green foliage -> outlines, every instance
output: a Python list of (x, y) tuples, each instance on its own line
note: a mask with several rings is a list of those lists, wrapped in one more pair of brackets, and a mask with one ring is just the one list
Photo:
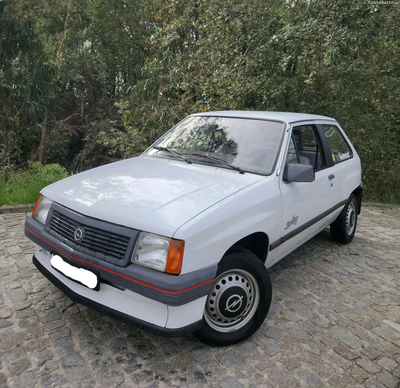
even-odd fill
[[(66, 164), (68, 158), (69, 150), (70, 145), (74, 136), (74, 133), (70, 126), (62, 120), (52, 122), (48, 129), (45, 140), (45, 150), (46, 150), (44, 159), (45, 163), (53, 163)], [(34, 156), (36, 157), (36, 153)]]
[(120, 123), (107, 119), (91, 122), (85, 134), (83, 149), (75, 157), (72, 166), (72, 170), (77, 171), (81, 171), (125, 158), (137, 154), (137, 150), (142, 150), (142, 147), (137, 147), (137, 143), (142, 141), (136, 132), (132, 131), (128, 133), (122, 130)]
[[(147, 60), (143, 80), (132, 88), (130, 101), (134, 101), (126, 125), (134, 129), (144, 128), (150, 140), (159, 135), (185, 115), (202, 110), (245, 109), (306, 112), (335, 117), (343, 127), (355, 146), (362, 160), (366, 199), (388, 201), (400, 195), (398, 168), (400, 164), (400, 117), (398, 109), (400, 98), (400, 41), (396, 27), (400, 19), (397, 7), (377, 7), (366, 3), (343, 0), (332, 3), (322, 0), (311, 2), (300, 1), (278, 4), (273, 1), (251, 0), (245, 3), (232, 0), (222, 2), (206, 1), (170, 2), (161, 9), (159, 27), (153, 41), (156, 53)], [(150, 85), (152, 91), (151, 95), (144, 95), (144, 85)]]
[[(335, 117), (353, 142), (362, 160), (366, 198), (378, 201), (400, 201), (400, 184), (398, 170), (400, 163), (400, 37), (398, 33), (400, 14), (398, 5), (370, 5), (366, 2), (317, 0), (313, 1), (297, 0), (282, 2), (274, 0), (214, 0), (160, 1), (90, 0), (74, 1), (70, 20), (64, 35), (64, 25), (69, 0), (0, 0), (0, 132), (0, 162), (10, 155), (9, 164), (37, 159), (43, 117), (48, 116), (45, 144), (45, 161), (63, 163), (69, 170), (78, 171), (138, 154), (167, 130), (188, 114), (204, 110), (244, 109), (306, 112)], [(63, 36), (65, 42), (58, 65), (54, 66)]]
[(20, 171), (13, 174), (7, 183), (4, 177), (0, 179), (0, 205), (10, 205), (17, 204), (34, 203), (41, 189), (50, 184), (65, 178), (69, 175), (64, 168), (58, 164), (41, 165), (37, 162), (31, 162), (28, 169), (25, 171)]
[(24, 21), (13, 8), (9, 7), (6, 1), (0, 0), (0, 130), (0, 165), (10, 166), (14, 162), (31, 155), (32, 147), (39, 144), (41, 130), (40, 126), (54, 101), (54, 87), (53, 83), (54, 69), (47, 61), (43, 48), (29, 21)]

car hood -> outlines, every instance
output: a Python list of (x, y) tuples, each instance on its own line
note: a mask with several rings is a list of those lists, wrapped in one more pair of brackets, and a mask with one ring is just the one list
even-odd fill
[(93, 169), (70, 177), (49, 186), (42, 190), (42, 194), (64, 206), (85, 215), (129, 227), (171, 237), (179, 227), (200, 213), (216, 203), (263, 178), (262, 176), (248, 173), (240, 174), (236, 171), (208, 165), (190, 164), (181, 161), (152, 157), (140, 156)]

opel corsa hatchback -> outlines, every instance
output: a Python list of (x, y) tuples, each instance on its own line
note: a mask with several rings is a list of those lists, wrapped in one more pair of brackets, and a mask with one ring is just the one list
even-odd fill
[(271, 284), (267, 269), (329, 225), (333, 239), (342, 243), (349, 243), (354, 236), (362, 197), (361, 164), (356, 151), (336, 121), (328, 117), (295, 113), (240, 111), (223, 111), (194, 114), (183, 120), (158, 140), (140, 156), (93, 169), (70, 177), (43, 189), (31, 217), (26, 222), (26, 235), (37, 244), (33, 262), (40, 272), (73, 300), (113, 317), (154, 333), (172, 337), (194, 332), (200, 340), (213, 345), (226, 345), (236, 343), (252, 335), (264, 321), (271, 303)]

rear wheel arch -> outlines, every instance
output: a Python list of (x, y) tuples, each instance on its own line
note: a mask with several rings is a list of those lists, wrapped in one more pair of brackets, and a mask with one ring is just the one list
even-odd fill
[(362, 185), (361, 185), (357, 187), (352, 193), (355, 197), (357, 201), (357, 209), (359, 215), (361, 211), (362, 194), (362, 190), (363, 191)]
[(359, 213), (356, 195), (351, 194), (346, 204), (338, 217), (330, 226), (331, 236), (335, 241), (343, 244), (347, 244), (351, 242), (355, 234), (357, 223), (357, 216)]

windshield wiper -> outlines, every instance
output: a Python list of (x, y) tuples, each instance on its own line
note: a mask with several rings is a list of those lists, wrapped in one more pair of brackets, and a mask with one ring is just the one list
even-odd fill
[(200, 157), (204, 157), (208, 159), (212, 160), (225, 165), (228, 167), (237, 171), (241, 174), (242, 174), (246, 173), (240, 167), (232, 165), (225, 161), (221, 159), (211, 156), (207, 154), (202, 154), (194, 152), (189, 154), (192, 155)]
[(176, 151), (170, 149), (166, 147), (157, 146), (153, 146), (153, 148), (160, 151), (164, 151), (169, 152), (179, 157), (184, 160), (189, 164), (192, 164), (192, 161), (191, 161), (186, 158), (181, 154)]

